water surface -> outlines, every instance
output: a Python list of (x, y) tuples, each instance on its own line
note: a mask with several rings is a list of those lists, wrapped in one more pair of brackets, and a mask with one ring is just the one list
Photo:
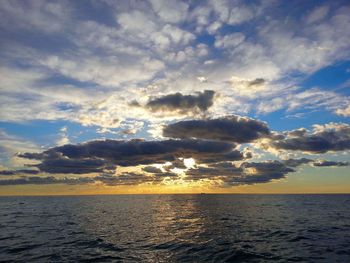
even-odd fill
[(113, 196), (47, 197), (0, 197), (0, 262), (92, 262), (272, 262), (350, 262), (350, 195), (119, 195)]

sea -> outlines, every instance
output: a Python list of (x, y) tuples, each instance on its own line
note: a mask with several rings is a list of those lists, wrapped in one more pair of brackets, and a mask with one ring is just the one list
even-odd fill
[(350, 195), (273, 195), (199, 194), (197, 195), (121, 195), (99, 196), (56, 196), (34, 197), (0, 197), (0, 262), (181, 262), (350, 262)]

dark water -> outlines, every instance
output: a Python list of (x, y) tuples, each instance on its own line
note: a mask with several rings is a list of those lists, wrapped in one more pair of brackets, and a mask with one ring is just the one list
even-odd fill
[(42, 197), (0, 197), (0, 262), (8, 262), (184, 262), (350, 262), (350, 195), (138, 195), (132, 196)]

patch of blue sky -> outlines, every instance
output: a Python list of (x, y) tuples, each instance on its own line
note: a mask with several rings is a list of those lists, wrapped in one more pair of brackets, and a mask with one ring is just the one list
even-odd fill
[(259, 115), (257, 118), (260, 120), (267, 122), (271, 130), (278, 131), (284, 131), (296, 129), (301, 128), (305, 128), (310, 129), (315, 124), (324, 124), (328, 123), (333, 122), (337, 123), (346, 122), (346, 119), (350, 119), (342, 116), (336, 115), (332, 112), (325, 110), (315, 110), (311, 111), (306, 109), (306, 110), (291, 111), (281, 110), (277, 111), (264, 115)]
[(308, 89), (314, 87), (318, 87), (323, 89), (332, 91), (335, 90), (345, 95), (349, 95), (350, 91), (349, 87), (343, 86), (344, 83), (350, 80), (350, 61), (341, 61), (329, 66), (321, 69), (311, 75), (301, 82), (300, 85), (303, 89)]
[(96, 88), (96, 85), (90, 82), (79, 81), (79, 80), (66, 76), (56, 73), (51, 75), (46, 78), (39, 81), (38, 84), (43, 86), (52, 84), (57, 85), (70, 85), (75, 88)]
[(67, 127), (67, 134), (71, 142), (78, 143), (94, 139), (100, 135), (96, 133), (96, 127), (84, 127), (80, 124), (62, 120), (63, 121), (56, 121), (39, 120), (22, 123), (16, 123), (0, 122), (0, 127), (5, 130), (6, 133), (13, 135), (20, 138), (25, 138), (25, 139), (35, 143), (40, 146), (49, 147), (54, 146), (60, 137), (60, 131), (63, 127)]
[(204, 33), (200, 34), (196, 37), (196, 41), (199, 43), (205, 44), (209, 46), (214, 46), (215, 41), (215, 37), (212, 35), (206, 32), (202, 32)]
[[(77, 19), (82, 20), (87, 20), (94, 21), (110, 26), (116, 26), (115, 17), (116, 15), (114, 10), (107, 4), (102, 1), (72, 1), (72, 3), (70, 3), (74, 5), (74, 11), (78, 14)], [(116, 2), (117, 6), (120, 7), (123, 5), (125, 6), (126, 5), (121, 2)]]

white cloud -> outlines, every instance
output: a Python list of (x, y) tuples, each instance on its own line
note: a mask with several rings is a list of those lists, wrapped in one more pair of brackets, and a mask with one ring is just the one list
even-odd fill
[(258, 104), (257, 109), (258, 112), (264, 114), (276, 111), (281, 109), (284, 108), (284, 100), (281, 98), (274, 98), (268, 101), (265, 101)]
[(0, 129), (0, 162), (8, 167), (19, 167), (23, 166), (24, 163), (22, 159), (15, 157), (16, 153), (21, 152), (37, 152), (41, 150), (39, 146), (32, 142), (24, 139), (17, 136), (11, 135), (5, 132), (4, 130)]
[(178, 23), (185, 20), (187, 17), (187, 11), (189, 7), (188, 4), (181, 1), (175, 0), (150, 0), (150, 1), (152, 5), (153, 9), (163, 21), (173, 23)]
[(267, 82), (268, 81), (262, 78), (250, 79), (246, 79), (240, 78), (236, 76), (232, 76), (229, 81), (229, 83), (232, 89), (237, 95), (247, 97), (254, 98), (258, 96), (262, 93), (267, 91), (268, 87)]
[(342, 109), (338, 109), (336, 110), (336, 114), (346, 117), (349, 117), (350, 115), (350, 105)]
[(68, 21), (72, 11), (66, 1), (61, 1), (58, 3), (43, 1), (28, 0), (25, 4), (19, 1), (13, 1), (5, 0), (1, 2), (0, 9), (0, 27), (6, 27), (6, 29), (22, 29), (31, 31), (36, 30), (42, 31), (46, 33), (56, 33), (63, 29)]
[(146, 38), (157, 29), (157, 25), (152, 21), (152, 18), (143, 12), (136, 10), (129, 13), (127, 13), (117, 14), (117, 21), (120, 25), (123, 30), (127, 32), (132, 33), (136, 35), (141, 38)]
[(327, 6), (320, 6), (318, 7), (317, 7), (313, 10), (312, 11), (306, 18), (307, 23), (309, 24), (318, 22), (323, 19), (328, 15), (329, 11), (329, 7)]
[(332, 111), (339, 107), (339, 105), (343, 105), (347, 102), (346, 98), (331, 91), (325, 91), (317, 88), (313, 88), (308, 90), (303, 91), (293, 94), (291, 94), (286, 97), (287, 109), (291, 111), (302, 108), (310, 111), (320, 109)]
[(239, 32), (238, 33), (234, 33), (229, 35), (226, 35), (222, 37), (220, 36), (216, 37), (215, 46), (215, 47), (222, 48), (233, 48), (237, 46), (242, 43), (245, 39), (245, 35)]
[(68, 130), (67, 126), (63, 126), (60, 130), (59, 133), (59, 137), (57, 141), (56, 140), (56, 145), (60, 146), (62, 145), (66, 145), (66, 144), (70, 143), (70, 141), (68, 135)]
[(253, 11), (249, 8), (244, 6), (239, 6), (241, 7), (234, 7), (230, 12), (230, 14), (227, 23), (231, 25), (235, 25), (238, 24), (251, 20), (254, 16), (254, 15)]
[(117, 86), (124, 82), (135, 82), (150, 79), (156, 72), (164, 67), (161, 61), (145, 57), (145, 58), (136, 59), (136, 61), (126, 61), (116, 57), (83, 56), (78, 54), (78, 56), (68, 58), (55, 56), (50, 56), (40, 61), (41, 65), (45, 66), (65, 76), (70, 77), (85, 82), (87, 81), (106, 86)]
[(207, 30), (209, 34), (213, 34), (217, 33), (217, 32), (220, 28), (222, 25), (222, 23), (218, 21), (214, 21), (211, 25), (208, 26)]
[[(345, 115), (348, 98), (319, 88), (304, 90), (297, 86), (299, 79), (290, 76), (291, 73), (306, 76), (341, 59), (348, 59), (350, 18), (348, 7), (334, 8), (320, 7), (301, 17), (303, 22), (310, 21), (304, 27), (300, 27), (300, 22), (291, 17), (283, 22), (265, 7), (250, 5), (236, 1), (211, 1), (192, 6), (178, 1), (159, 1), (143, 2), (137, 5), (121, 2), (116, 5), (111, 1), (111, 21), (104, 22), (71, 15), (76, 11), (71, 2), (50, 3), (37, 1), (30, 2), (28, 10), (16, 2), (3, 1), (0, 6), (3, 15), (0, 21), (11, 30), (20, 32), (21, 36), (26, 36), (25, 31), (37, 30), (46, 34), (56, 32), (54, 39), (66, 43), (59, 52), (27, 42), (14, 45), (7, 41), (2, 51), (5, 58), (4, 66), (0, 70), (2, 82), (0, 103), (5, 110), (0, 110), (0, 118), (5, 121), (22, 121), (35, 119), (56, 120), (68, 120), (87, 125), (95, 125), (103, 129), (121, 128), (129, 119), (149, 122), (157, 126), (162, 121), (185, 118), (177, 115), (152, 114), (141, 108), (132, 107), (128, 104), (134, 100), (144, 104), (149, 97), (170, 94), (174, 91), (189, 94), (206, 89), (214, 90), (219, 98), (207, 114), (211, 116), (219, 116), (228, 112), (248, 114), (253, 111), (263, 114), (283, 109), (293, 112), (303, 109), (311, 110), (328, 110)], [(51, 83), (50, 78), (62, 78), (70, 84)], [(214, 44), (201, 37), (209, 32), (213, 34)], [(259, 85), (249, 85), (257, 79), (265, 79)], [(249, 31), (244, 30), (244, 23), (249, 23)], [(235, 28), (228, 33), (224, 28)]]

